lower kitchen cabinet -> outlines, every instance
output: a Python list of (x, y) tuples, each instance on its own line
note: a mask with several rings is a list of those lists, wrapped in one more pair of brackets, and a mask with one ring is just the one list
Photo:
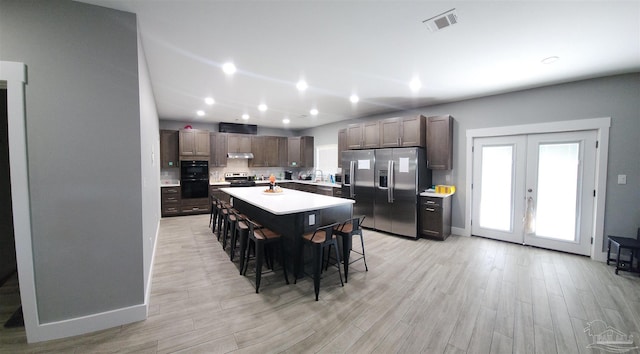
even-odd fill
[(179, 185), (175, 187), (161, 187), (161, 214), (163, 217), (170, 216), (207, 213), (210, 212), (210, 205), (209, 198), (204, 198), (182, 199)]
[(210, 212), (210, 202), (209, 198), (193, 198), (189, 199), (182, 199), (180, 204), (181, 206), (181, 214), (198, 214)]
[(176, 215), (180, 214), (180, 187), (161, 187), (161, 216), (169, 216)]
[(433, 238), (441, 240), (445, 240), (451, 233), (451, 195), (442, 197), (437, 196), (420, 196), (420, 233), (422, 237)]

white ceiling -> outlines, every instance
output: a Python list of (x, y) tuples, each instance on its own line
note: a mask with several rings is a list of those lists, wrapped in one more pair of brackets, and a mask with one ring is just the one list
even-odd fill
[[(607, 75), (640, 71), (640, 1), (614, 2), (469, 1), (465, 2), (397, 1), (216, 1), (88, 0), (84, 2), (136, 13), (148, 64), (159, 115), (163, 119), (189, 121), (250, 123), (262, 126), (301, 129), (373, 114)], [(422, 22), (452, 8), (456, 8), (459, 24), (431, 33)], [(221, 65), (232, 60), (239, 70), (231, 76), (222, 73)], [(407, 85), (415, 75), (421, 79), (422, 89), (413, 94)], [(294, 84), (303, 77), (310, 87), (303, 93), (298, 92)], [(552, 56), (561, 57), (555, 64), (542, 64), (541, 59)], [(361, 101), (354, 105), (348, 99), (353, 92), (359, 95)], [(270, 108), (265, 112), (258, 112), (257, 105), (263, 101)], [(216, 104), (209, 106), (203, 102), (206, 96), (214, 97)], [(313, 118), (308, 112), (315, 107), (320, 113)], [(240, 118), (244, 112), (252, 116), (247, 122)], [(205, 110), (204, 117), (196, 117), (197, 110)], [(287, 126), (281, 122), (286, 116), (292, 121)]]

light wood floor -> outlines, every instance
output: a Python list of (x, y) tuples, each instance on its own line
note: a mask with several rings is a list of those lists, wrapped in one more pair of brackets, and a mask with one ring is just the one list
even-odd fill
[[(423, 240), (415, 241), (365, 230), (365, 239), (369, 271), (365, 272), (361, 262), (352, 265), (349, 283), (341, 287), (334, 269), (323, 275), (319, 302), (314, 301), (312, 281), (306, 279), (287, 286), (279, 272), (265, 277), (260, 294), (255, 294), (252, 278), (239, 276), (237, 264), (232, 263), (208, 228), (208, 215), (162, 218), (154, 269), (149, 318), (145, 321), (74, 338), (27, 345), (23, 329), (0, 329), (0, 352), (52, 352), (61, 353), (116, 352), (170, 353), (176, 352), (229, 353), (262, 353), (266, 352), (305, 353), (310, 352), (333, 353), (597, 353), (587, 347), (594, 340), (584, 329), (590, 321), (599, 320), (633, 337), (636, 345), (640, 342), (640, 277), (622, 272), (616, 277), (612, 267), (582, 257), (484, 239), (453, 236), (443, 242)], [(0, 294), (3, 304), (13, 301), (4, 289)]]

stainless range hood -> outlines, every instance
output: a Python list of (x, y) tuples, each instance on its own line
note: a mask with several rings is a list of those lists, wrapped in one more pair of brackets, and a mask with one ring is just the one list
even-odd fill
[(227, 158), (232, 159), (253, 159), (254, 157), (254, 155), (252, 153), (248, 152), (249, 153), (229, 153), (227, 154)]

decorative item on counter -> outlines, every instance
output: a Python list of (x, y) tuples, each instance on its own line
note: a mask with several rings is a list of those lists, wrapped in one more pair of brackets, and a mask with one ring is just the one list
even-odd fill
[(192, 126), (190, 125), (185, 125), (183, 129), (192, 129)]
[(456, 189), (455, 186), (451, 185), (436, 185), (435, 188), (435, 192), (439, 194), (454, 194)]
[(269, 177), (270, 185), (270, 190), (273, 190), (275, 186), (276, 178), (272, 173)]

